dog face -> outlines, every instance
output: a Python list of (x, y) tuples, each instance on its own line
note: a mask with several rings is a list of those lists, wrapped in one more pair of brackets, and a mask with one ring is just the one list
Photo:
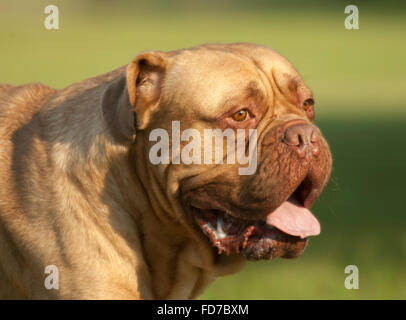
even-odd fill
[[(159, 139), (151, 139), (157, 129), (167, 132), (168, 148), (159, 150), (159, 156), (168, 155), (171, 160), (154, 163), (150, 161), (146, 169), (161, 187), (159, 191), (168, 215), (177, 220), (190, 232), (197, 234), (200, 241), (209, 242), (217, 249), (218, 254), (240, 254), (249, 260), (268, 259), (279, 257), (296, 257), (303, 252), (309, 236), (317, 235), (320, 231), (320, 225), (309, 209), (324, 188), (329, 178), (332, 162), (328, 145), (320, 131), (314, 124), (314, 101), (311, 91), (305, 85), (296, 71), (287, 60), (268, 48), (247, 44), (232, 44), (228, 45), (209, 45), (169, 53), (157, 52), (143, 53), (127, 69), (127, 89), (130, 103), (136, 114), (136, 143), (140, 151), (149, 155)], [(251, 160), (255, 157), (255, 168), (247, 174), (241, 174), (242, 163), (237, 161), (229, 162), (226, 156), (231, 150), (236, 156), (238, 143), (229, 149), (227, 135), (221, 137), (223, 144), (208, 151), (203, 147), (210, 137), (204, 134), (209, 129), (242, 136), (243, 154)], [(202, 160), (205, 156), (209, 161), (179, 161), (193, 135), (200, 135), (202, 141), (185, 152), (194, 159)], [(182, 132), (193, 127), (193, 134), (183, 136)], [(178, 125), (174, 133), (174, 123)]]

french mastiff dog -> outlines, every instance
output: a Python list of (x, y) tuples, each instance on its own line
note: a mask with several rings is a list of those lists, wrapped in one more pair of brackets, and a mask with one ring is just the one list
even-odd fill
[[(309, 209), (320, 194), (329, 179), (332, 162), (328, 145), (314, 122), (314, 102), (312, 93), (289, 62), (271, 49), (253, 44), (216, 44), (169, 52), (150, 51), (140, 54), (129, 65), (98, 77), (90, 78), (59, 91), (39, 83), (22, 86), (0, 85), (0, 298), (44, 299), (186, 299), (198, 297), (215, 278), (239, 271), (248, 260), (298, 257), (304, 250), (309, 237), (320, 233), (320, 225)], [(240, 164), (219, 163), (205, 164), (165, 163), (153, 164), (149, 158), (149, 151), (156, 142), (150, 140), (150, 133), (157, 128), (167, 130), (170, 137), (172, 121), (179, 121), (181, 129), (194, 128), (200, 132), (206, 129), (257, 129), (256, 155), (258, 166), (252, 175), (239, 175)], [(52, 287), (46, 286), (46, 279), (53, 274)], [(45, 271), (52, 265), (52, 274)]]

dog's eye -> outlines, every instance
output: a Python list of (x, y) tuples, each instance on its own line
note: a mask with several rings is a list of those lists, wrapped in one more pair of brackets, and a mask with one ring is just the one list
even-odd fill
[(233, 120), (238, 121), (236, 122), (241, 122), (245, 120), (248, 116), (248, 111), (246, 109), (242, 109), (238, 111), (232, 115)]
[(308, 99), (307, 99), (303, 102), (303, 106), (304, 110), (306, 110), (312, 106), (314, 105), (314, 100), (310, 98)]

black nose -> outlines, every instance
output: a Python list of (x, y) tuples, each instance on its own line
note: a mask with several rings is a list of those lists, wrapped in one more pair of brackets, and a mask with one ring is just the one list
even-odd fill
[(315, 126), (306, 123), (302, 123), (292, 122), (292, 125), (287, 124), (283, 140), (284, 143), (292, 147), (301, 158), (305, 157), (307, 155), (305, 154), (318, 156), (319, 152), (319, 142), (320, 136), (319, 132)]

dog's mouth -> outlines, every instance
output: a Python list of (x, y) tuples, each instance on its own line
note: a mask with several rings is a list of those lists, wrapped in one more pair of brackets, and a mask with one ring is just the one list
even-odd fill
[(219, 254), (224, 254), (228, 255), (232, 252), (244, 255), (248, 260), (273, 259), (277, 257), (288, 258), (294, 258), (302, 254), (307, 244), (309, 236), (317, 236), (320, 232), (320, 225), (318, 221), (308, 208), (315, 199), (315, 191), (309, 178), (305, 178), (290, 196), (284, 201), (273, 211), (268, 214), (264, 219), (252, 220), (248, 220), (235, 217), (231, 212), (227, 212), (217, 209), (203, 209), (192, 206), (191, 210), (195, 220), (203, 232), (209, 239), (212, 245), (216, 247)]

